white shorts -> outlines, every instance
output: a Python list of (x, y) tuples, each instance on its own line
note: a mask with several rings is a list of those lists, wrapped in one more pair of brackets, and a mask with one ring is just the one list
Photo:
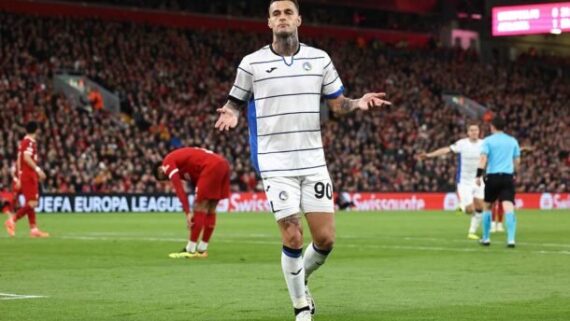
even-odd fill
[(277, 221), (286, 217), (297, 214), (317, 212), (334, 213), (333, 189), (331, 180), (328, 172), (317, 173), (303, 176), (283, 177), (271, 177), (263, 179), (264, 189), (272, 211)]
[(463, 211), (465, 211), (466, 207), (473, 204), (473, 199), (475, 198), (483, 200), (484, 198), (484, 191), (485, 185), (481, 179), (481, 186), (477, 186), (474, 181), (471, 183), (461, 183), (457, 185), (457, 191), (459, 199), (460, 206)]

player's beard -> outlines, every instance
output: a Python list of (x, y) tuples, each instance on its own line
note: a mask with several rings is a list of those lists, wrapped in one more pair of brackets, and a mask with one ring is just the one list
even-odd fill
[(299, 41), (298, 37), (297, 30), (292, 31), (294, 32), (283, 31), (275, 33), (274, 42), (275, 48), (274, 48), (277, 52), (282, 53), (291, 53), (292, 56), (295, 53), (299, 46)]

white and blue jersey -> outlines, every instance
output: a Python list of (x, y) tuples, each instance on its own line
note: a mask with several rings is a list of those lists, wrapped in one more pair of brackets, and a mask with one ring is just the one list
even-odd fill
[(474, 184), (479, 163), (483, 141), (480, 139), (474, 142), (470, 141), (469, 138), (463, 138), (448, 147), (452, 150), (451, 151), (458, 155), (458, 163), (456, 181), (457, 184)]
[(513, 137), (503, 132), (498, 132), (484, 139), (481, 153), (487, 155), (488, 161), (486, 172), (488, 174), (496, 174), (500, 173), (507, 174), (514, 174), (514, 160), (520, 157), (520, 148), (517, 140)]
[(268, 45), (255, 52), (244, 57), (238, 68), (235, 82), (230, 92), (230, 98), (248, 102), (248, 121), (252, 164), (263, 178), (310, 175), (327, 171), (321, 136), (320, 117), (321, 97), (335, 98), (343, 94), (343, 85), (329, 55), (324, 51), (300, 43), (299, 50), (291, 57), (280, 56)]
[(463, 211), (473, 203), (474, 198), (480, 199), (484, 199), (484, 185), (476, 185), (475, 180), (478, 166), (480, 160), (481, 148), (483, 141), (479, 139), (473, 142), (468, 138), (464, 138), (451, 145), (450, 148), (454, 153), (458, 154), (458, 163), (456, 180), (460, 206)]

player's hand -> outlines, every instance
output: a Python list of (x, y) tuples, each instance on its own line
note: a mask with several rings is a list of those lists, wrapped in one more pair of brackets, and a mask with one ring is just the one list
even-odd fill
[(477, 177), (475, 180), (475, 182), (477, 186), (481, 186), (481, 177)]
[(191, 212), (189, 213), (185, 213), (186, 218), (187, 222), (187, 226), (189, 230), (192, 228), (193, 220), (193, 213)]
[(384, 93), (368, 93), (363, 96), (363, 97), (359, 99), (357, 104), (357, 108), (363, 110), (369, 110), (376, 107), (388, 106), (393, 104), (391, 102), (383, 99), (387, 95)]
[(426, 152), (422, 152), (418, 154), (417, 153), (416, 158), (419, 160), (424, 160), (428, 158), (427, 154)]
[(42, 169), (39, 169), (37, 172), (38, 175), (40, 180), (42, 181), (46, 179), (47, 177), (45, 173)]
[(15, 190), (20, 190), (21, 186), (20, 180), (19, 179), (15, 179), (14, 182), (14, 186)]
[(217, 110), (219, 117), (215, 125), (215, 128), (221, 131), (225, 131), (236, 127), (238, 123), (238, 113), (234, 110), (226, 106), (218, 109)]

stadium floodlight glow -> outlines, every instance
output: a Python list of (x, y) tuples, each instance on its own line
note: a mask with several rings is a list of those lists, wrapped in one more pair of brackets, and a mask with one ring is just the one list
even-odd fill
[(570, 2), (561, 2), (557, 3), (549, 3), (525, 5), (492, 7), (492, 36), (498, 36), (529, 35), (532, 34), (559, 34), (570, 31)]

